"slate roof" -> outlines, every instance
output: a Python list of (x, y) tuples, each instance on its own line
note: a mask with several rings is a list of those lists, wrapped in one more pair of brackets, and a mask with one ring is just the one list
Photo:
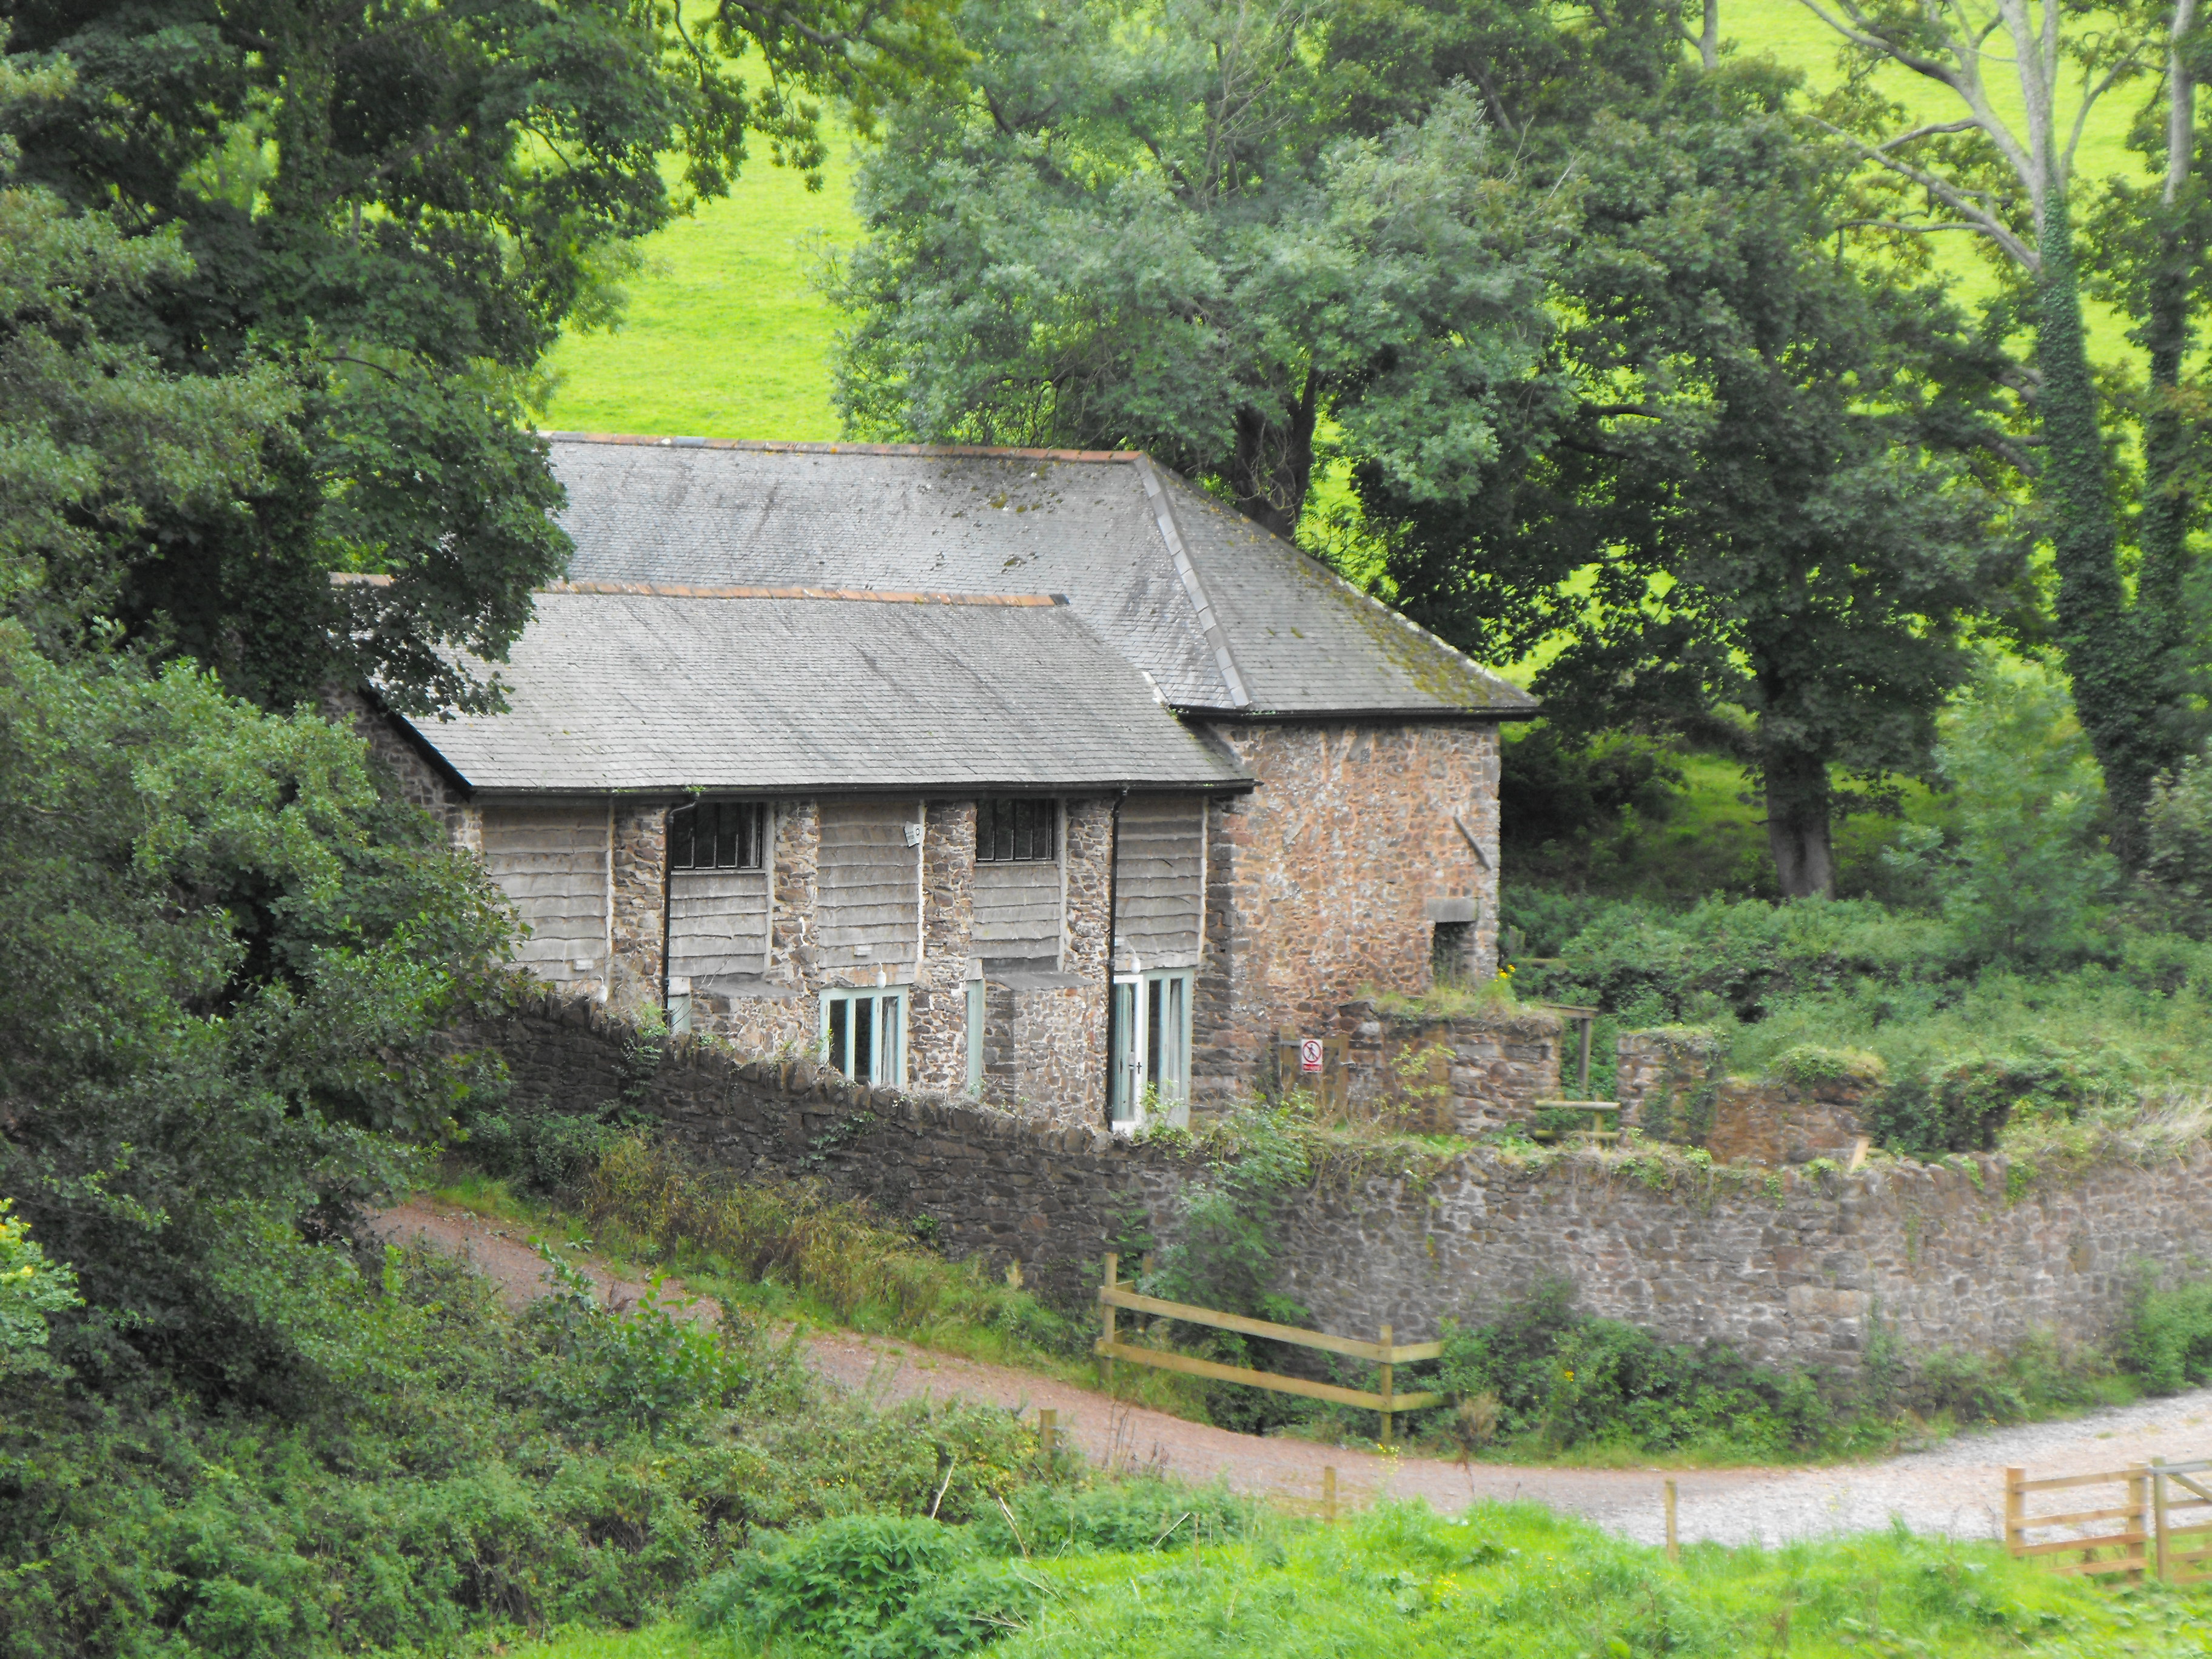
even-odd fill
[(684, 791), (1013, 790), (1095, 787), (1240, 788), (1250, 780), (1159, 702), (1139, 673), (1089, 631), (1070, 608), (1038, 595), (987, 599), (915, 593), (806, 594), (699, 587), (606, 592), (580, 583), (538, 593), (533, 618), (499, 671), (510, 707), (502, 715), (410, 720), (410, 726), (472, 789), (545, 794)]
[(569, 497), (562, 521), (575, 542), (572, 579), (1063, 593), (1076, 613), (1182, 709), (1248, 714), (1528, 717), (1535, 701), (1277, 538), (1138, 454), (666, 440), (552, 433), (552, 464)]

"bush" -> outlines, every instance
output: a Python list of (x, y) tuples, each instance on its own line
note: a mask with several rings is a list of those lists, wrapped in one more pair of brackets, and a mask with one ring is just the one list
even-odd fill
[(1073, 1322), (1023, 1291), (984, 1277), (980, 1263), (954, 1264), (926, 1247), (911, 1230), (888, 1225), (862, 1200), (830, 1201), (817, 1183), (738, 1180), (724, 1171), (702, 1171), (666, 1142), (630, 1130), (614, 1135), (590, 1170), (572, 1184), (573, 1200), (597, 1231), (628, 1236), (667, 1252), (692, 1248), (748, 1283), (775, 1279), (821, 1302), (843, 1322), (924, 1334), (937, 1326), (961, 1322), (996, 1331), (1017, 1342), (1051, 1351), (1068, 1351), (1079, 1342)]
[(578, 1620), (626, 1625), (648, 1617), (763, 1534), (856, 1510), (971, 1520), (1038, 1476), (1036, 1435), (1002, 1409), (909, 1401), (887, 1413), (819, 1395), (790, 1356), (742, 1328), (725, 1344), (655, 1310), (507, 1311), (489, 1282), (427, 1248), (392, 1252), (369, 1273), (331, 1248), (331, 1272), (295, 1296), (296, 1336), (319, 1356), (325, 1387), (291, 1395), (285, 1413), (210, 1401), (147, 1370), (111, 1371), (97, 1393), (57, 1376), (9, 1378), (0, 1417), (0, 1650), (13, 1659), (97, 1659), (146, 1653), (284, 1659), (378, 1647), (451, 1650), (468, 1631)]
[(695, 1607), (696, 1624), (765, 1651), (782, 1651), (786, 1642), (845, 1659), (933, 1659), (968, 1653), (1030, 1621), (1042, 1605), (1048, 1587), (1017, 1558), (1081, 1556), (1100, 1552), (1141, 1557), (1241, 1537), (1249, 1529), (1255, 1511), (1218, 1489), (1195, 1491), (1139, 1480), (1054, 1492), (1033, 1488), (966, 1527), (945, 1526), (928, 1519), (863, 1515), (831, 1518), (766, 1544), (703, 1585)]
[(1974, 686), (1942, 716), (1934, 759), (1957, 799), (1958, 828), (1950, 838), (1924, 825), (1905, 831), (1884, 861), (1938, 874), (1942, 912), (1964, 953), (1978, 962), (2063, 963), (2094, 949), (2106, 902), (2118, 884), (2118, 866), (2098, 834), (2105, 807), (2103, 782), (2062, 676), (2040, 662), (1991, 654)]
[(2145, 852), (2135, 908), (2143, 925), (2201, 940), (2212, 937), (2212, 769), (2204, 757), (2190, 757), (2175, 774), (2155, 780), (2145, 817)]
[(2162, 1291), (2147, 1286), (2139, 1293), (2128, 1332), (2126, 1351), (2129, 1365), (2152, 1393), (2170, 1394), (2212, 1382), (2212, 1279)]
[(1553, 1280), (1490, 1326), (1446, 1325), (1440, 1384), (1456, 1401), (1495, 1401), (1494, 1433), (1552, 1452), (1595, 1445), (1616, 1445), (1654, 1452), (1725, 1447), (1733, 1454), (1754, 1458), (1822, 1449), (1833, 1439), (1834, 1417), (1815, 1380), (1802, 1373), (1789, 1376), (1750, 1364), (1727, 1346), (1667, 1345), (1639, 1328), (1579, 1314), (1571, 1285)]
[(833, 1519), (763, 1546), (703, 1587), (698, 1606), (700, 1623), (767, 1649), (784, 1637), (852, 1659), (931, 1659), (970, 1652), (1037, 1607), (1039, 1589), (1002, 1561), (981, 1561), (970, 1537), (929, 1519), (858, 1515)]

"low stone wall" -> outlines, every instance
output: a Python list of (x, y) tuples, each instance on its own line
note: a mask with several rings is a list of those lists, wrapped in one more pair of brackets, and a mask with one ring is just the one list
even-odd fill
[(1698, 1027), (1670, 1027), (1620, 1033), (1617, 1038), (1615, 1098), (1621, 1109), (1621, 1126), (1636, 1127), (1648, 1138), (1699, 1144), (1711, 1123), (1712, 1089), (1725, 1057), (1725, 1044), (1717, 1034)]
[(1439, 1018), (1385, 1009), (1371, 1000), (1356, 1000), (1339, 1006), (1336, 1031), (1346, 1038), (1346, 1062), (1351, 1073), (1350, 1097), (1355, 1103), (1398, 1103), (1409, 1125), (1433, 1132), (1476, 1137), (1492, 1130), (1531, 1121), (1536, 1101), (1559, 1096), (1564, 1021), (1555, 1013), (1534, 1007)]
[[(1881, 1158), (1856, 1175), (1702, 1166), (1663, 1146), (1623, 1152), (1578, 1148), (1526, 1156), (1480, 1146), (1436, 1164), (1316, 1190), (1284, 1207), (1279, 1290), (1310, 1309), (1320, 1329), (1363, 1335), (1388, 1322), (1402, 1341), (1433, 1337), (1442, 1319), (1486, 1320), (1553, 1277), (1570, 1279), (1589, 1312), (1633, 1322), (1672, 1341), (1726, 1340), (1759, 1361), (1857, 1370), (1875, 1316), (1893, 1326), (1905, 1352), (2008, 1350), (2039, 1330), (2078, 1343), (2106, 1340), (2122, 1317), (2141, 1265), (2165, 1273), (2189, 1271), (2212, 1185), (2212, 1152), (2148, 1164), (2118, 1155), (2068, 1179), (2021, 1179), (2001, 1156), (1931, 1166)], [(1093, 1127), (1054, 1127), (969, 1105), (855, 1086), (808, 1062), (741, 1061), (710, 1044), (637, 1040), (595, 1006), (547, 999), (466, 1034), (506, 1054), (520, 1106), (582, 1111), (621, 1098), (657, 1115), (700, 1157), (745, 1174), (819, 1178), (834, 1194), (868, 1197), (890, 1219), (927, 1214), (949, 1253), (1021, 1263), (1030, 1281), (1061, 1301), (1079, 1301), (1101, 1255), (1137, 1230), (1170, 1234), (1192, 1166), (1161, 1146), (1133, 1146)]]
[(1120, 1141), (1102, 1128), (1058, 1127), (969, 1103), (855, 1085), (810, 1060), (742, 1060), (712, 1042), (641, 1038), (592, 1003), (544, 997), (461, 1035), (466, 1042), (498, 1048), (513, 1078), (513, 1109), (587, 1112), (618, 1100), (659, 1118), (701, 1159), (745, 1176), (819, 1180), (836, 1197), (866, 1197), (892, 1221), (929, 1215), (938, 1243), (956, 1258), (981, 1254), (995, 1270), (1018, 1261), (1029, 1282), (1061, 1301), (1073, 1301), (1129, 1226), (1171, 1214), (1181, 1179), (1178, 1160), (1161, 1149)]
[(1717, 1163), (1742, 1162), (1768, 1168), (1805, 1164), (1818, 1158), (1846, 1158), (1862, 1132), (1865, 1081), (1853, 1078), (1826, 1079), (1802, 1085), (1777, 1080), (1728, 1078), (1716, 1090), (1711, 1126), (1702, 1144)]
[(1800, 1081), (1772, 1077), (1753, 1079), (1723, 1075), (1726, 1044), (1717, 1033), (1695, 1028), (1673, 1027), (1621, 1033), (1617, 1041), (1617, 1098), (1622, 1109), (1621, 1122), (1647, 1139), (1702, 1147), (1718, 1163), (1742, 1162), (1771, 1168), (1848, 1155), (1863, 1130), (1865, 1100), (1881, 1078), (1849, 1056), (1820, 1055)]
[(2107, 1340), (2124, 1316), (2140, 1263), (2164, 1272), (2186, 1268), (2212, 1188), (2212, 1154), (2201, 1148), (2189, 1158), (2141, 1168), (2117, 1158), (2063, 1183), (2037, 1182), (2009, 1200), (2008, 1160), (1986, 1155), (1962, 1167), (1883, 1161), (1852, 1176), (1717, 1170), (1583, 1152), (1524, 1162), (1475, 1151), (1425, 1179), (1371, 1178), (1289, 1210), (1281, 1291), (1310, 1309), (1321, 1329), (1364, 1335), (1388, 1322), (1401, 1341), (1434, 1338), (1440, 1318), (1489, 1319), (1549, 1278), (1570, 1279), (1588, 1311), (1643, 1325), (1669, 1341), (1726, 1340), (1757, 1361), (1856, 1371), (1875, 1316), (1893, 1328), (1906, 1355), (1947, 1348), (2002, 1353), (2039, 1330), (2081, 1344)]

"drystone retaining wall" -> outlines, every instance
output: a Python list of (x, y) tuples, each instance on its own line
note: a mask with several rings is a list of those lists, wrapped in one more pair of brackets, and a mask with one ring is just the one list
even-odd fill
[[(1279, 1290), (1311, 1310), (1319, 1329), (1364, 1335), (1388, 1322), (1401, 1341), (1432, 1338), (1441, 1319), (1486, 1320), (1553, 1277), (1572, 1281), (1587, 1310), (1642, 1325), (1670, 1341), (1725, 1340), (1761, 1362), (1857, 1370), (1875, 1316), (1893, 1328), (1906, 1354), (1949, 1348), (2002, 1352), (2040, 1330), (2077, 1343), (2108, 1339), (2141, 1270), (2186, 1271), (2212, 1186), (2212, 1151), (2144, 1165), (2114, 1158), (2071, 1177), (2014, 1181), (2005, 1158), (1986, 1156), (1938, 1166), (1881, 1159), (1855, 1175), (1699, 1168), (1673, 1153), (1567, 1151), (1528, 1157), (1476, 1147), (1434, 1166), (1359, 1178), (1284, 1206)], [(962, 1103), (858, 1087), (809, 1062), (738, 1061), (716, 1045), (639, 1040), (592, 1005), (546, 999), (465, 1035), (505, 1053), (520, 1107), (584, 1110), (621, 1097), (658, 1116), (700, 1157), (744, 1174), (820, 1178), (835, 1195), (867, 1197), (890, 1219), (927, 1215), (950, 1254), (1022, 1263), (1026, 1279), (1060, 1300), (1079, 1300), (1101, 1255), (1142, 1228), (1169, 1236), (1191, 1167), (1164, 1146), (1128, 1144), (1093, 1127), (1056, 1127)]]
[(1676, 1168), (1666, 1187), (1646, 1184), (1632, 1160), (1585, 1151), (1525, 1163), (1477, 1151), (1425, 1178), (1370, 1178), (1289, 1212), (1282, 1291), (1311, 1309), (1321, 1328), (1356, 1335), (1389, 1322), (1401, 1340), (1433, 1338), (1439, 1316), (1486, 1320), (1551, 1277), (1571, 1280), (1588, 1312), (1631, 1322), (1672, 1341), (1725, 1340), (1758, 1361), (1857, 1370), (1875, 1317), (1893, 1327), (1907, 1355), (1948, 1348), (2002, 1353), (2039, 1330), (2079, 1344), (2110, 1339), (2142, 1264), (2166, 1272), (2185, 1268), (2212, 1186), (2212, 1152), (2142, 1167), (2115, 1159), (2063, 1182), (2036, 1181), (2009, 1198), (2008, 1160), (1991, 1155), (1948, 1166), (1883, 1160), (1853, 1176)]
[(714, 1042), (643, 1038), (589, 1002), (528, 1000), (507, 1016), (460, 1033), (464, 1042), (495, 1048), (505, 1056), (514, 1086), (511, 1109), (586, 1112), (617, 1100), (659, 1119), (701, 1160), (748, 1176), (819, 1180), (836, 1198), (865, 1197), (892, 1222), (928, 1215), (936, 1241), (953, 1257), (981, 1255), (994, 1270), (1018, 1261), (1027, 1280), (1055, 1298), (1072, 1302), (1127, 1231), (1170, 1218), (1181, 1181), (1179, 1161), (1162, 1149), (1120, 1141), (1102, 1128), (1059, 1127), (960, 1101), (855, 1085), (810, 1060), (742, 1060)]

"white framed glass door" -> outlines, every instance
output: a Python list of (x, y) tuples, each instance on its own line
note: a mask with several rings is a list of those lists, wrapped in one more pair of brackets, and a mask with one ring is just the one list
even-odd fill
[(903, 987), (825, 990), (822, 994), (819, 1052), (823, 1060), (854, 1080), (878, 1086), (899, 1087), (905, 1084), (904, 1051), (907, 993)]
[(1155, 1115), (1175, 1127), (1188, 1126), (1192, 1029), (1192, 975), (1170, 969), (1117, 977), (1114, 986), (1114, 1057), (1109, 1117), (1115, 1127), (1133, 1129)]

